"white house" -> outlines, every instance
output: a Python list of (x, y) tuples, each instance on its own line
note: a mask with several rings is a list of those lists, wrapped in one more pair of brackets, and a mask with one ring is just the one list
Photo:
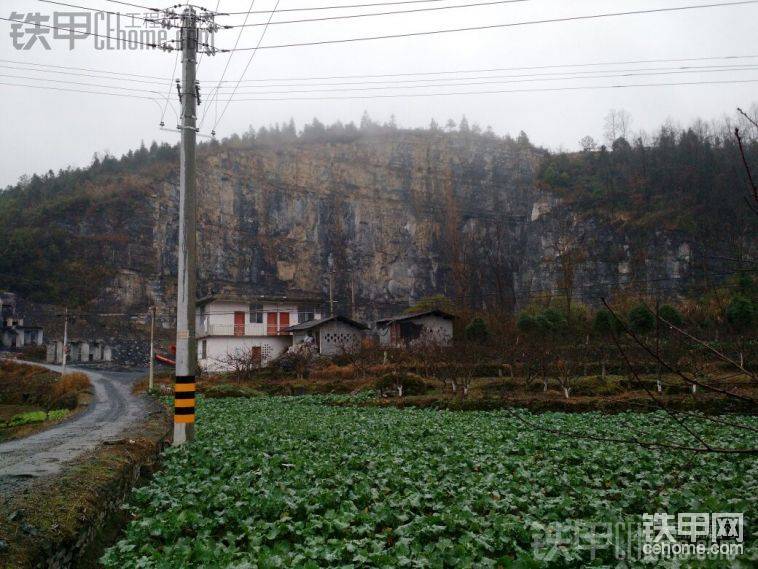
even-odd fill
[(453, 326), (454, 316), (441, 310), (430, 310), (424, 312), (405, 314), (376, 321), (376, 331), (380, 345), (401, 347), (407, 345), (416, 340), (423, 339), (445, 344), (451, 341), (453, 337)]
[(355, 351), (359, 349), (364, 336), (364, 332), (368, 327), (364, 324), (339, 315), (323, 319), (310, 321), (291, 326), (286, 331), (293, 333), (293, 345), (310, 342), (319, 354), (328, 356), (341, 354), (345, 351)]
[(196, 329), (198, 348), (198, 363), (204, 369), (212, 371), (229, 370), (232, 366), (230, 360), (236, 356), (253, 357), (264, 366), (287, 350), (293, 343), (292, 333), (287, 330), (290, 326), (321, 318), (320, 300), (310, 299), (293, 299), (285, 297), (255, 297), (209, 296), (198, 301)]

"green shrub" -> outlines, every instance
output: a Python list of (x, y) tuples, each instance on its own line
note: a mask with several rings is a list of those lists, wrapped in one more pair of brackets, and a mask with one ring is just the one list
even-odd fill
[(660, 318), (666, 321), (675, 326), (679, 327), (683, 325), (684, 321), (682, 316), (680, 312), (674, 307), (670, 305), (666, 304), (659, 307), (659, 314)]
[(552, 331), (556, 332), (564, 330), (567, 325), (567, 320), (564, 314), (557, 310), (552, 308), (548, 308), (538, 317), (539, 318), (543, 328), (547, 331)]
[(617, 331), (619, 327), (619, 323), (610, 311), (602, 309), (597, 312), (593, 321), (593, 330), (598, 334), (602, 336), (609, 336), (613, 331)]
[(628, 313), (629, 324), (632, 330), (637, 333), (646, 334), (650, 332), (655, 328), (656, 320), (655, 315), (644, 304), (640, 303), (630, 310), (629, 315)]
[(13, 416), (9, 422), (5, 423), (0, 423), (0, 427), (16, 427), (31, 424), (45, 422), (46, 420), (53, 421), (59, 420), (66, 417), (69, 413), (69, 410), (65, 409), (59, 409), (57, 410), (52, 410), (47, 414), (43, 411), (33, 411), (20, 414)]
[(519, 330), (523, 333), (532, 333), (538, 330), (538, 325), (534, 317), (526, 313), (522, 313), (519, 317), (517, 322), (517, 326)]
[(486, 343), (491, 335), (483, 319), (476, 317), (466, 327), (464, 331), (464, 336), (467, 341), (482, 343)]
[(736, 295), (731, 301), (726, 311), (727, 319), (730, 325), (739, 331), (744, 331), (749, 329), (753, 324), (756, 318), (756, 309), (752, 302), (747, 298), (741, 295)]

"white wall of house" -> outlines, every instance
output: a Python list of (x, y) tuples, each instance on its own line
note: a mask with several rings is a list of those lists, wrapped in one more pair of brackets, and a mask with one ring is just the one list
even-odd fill
[[(211, 371), (224, 371), (230, 369), (229, 357), (237, 353), (247, 352), (254, 347), (261, 347), (261, 361), (264, 366), (287, 350), (292, 344), (292, 334), (280, 332), (285, 328), (299, 323), (300, 307), (295, 303), (260, 301), (252, 299), (250, 303), (219, 299), (198, 307), (197, 314), (198, 362), (202, 368)], [(235, 313), (243, 313), (244, 324), (235, 324)], [(314, 312), (314, 318), (321, 318), (321, 312)]]
[(362, 338), (362, 331), (346, 323), (338, 321), (330, 321), (319, 328), (319, 352), (323, 355), (328, 356), (341, 354), (344, 350), (351, 351), (357, 350), (360, 346)]
[(337, 355), (341, 354), (345, 350), (351, 351), (359, 349), (364, 335), (363, 331), (346, 323), (338, 321), (331, 321), (317, 327), (306, 331), (298, 331), (294, 333), (293, 343), (298, 344), (304, 342), (309, 332), (317, 339), (317, 345), (320, 354), (328, 356)]
[[(252, 304), (220, 300), (216, 300), (197, 309), (197, 336), (235, 336), (235, 312), (244, 313), (244, 336), (264, 336), (269, 335), (268, 321), (270, 313), (277, 314), (276, 321), (279, 330), (299, 323), (299, 307), (295, 304), (262, 302), (260, 312), (251, 314), (250, 309)], [(315, 312), (314, 316), (316, 319), (321, 318), (320, 312)], [(282, 317), (281, 313), (286, 313), (288, 317)]]
[(236, 354), (248, 353), (252, 347), (261, 347), (261, 364), (264, 366), (285, 352), (292, 344), (292, 336), (282, 335), (283, 336), (212, 337), (207, 337), (198, 340), (198, 363), (206, 371), (227, 371), (233, 368), (228, 359)]

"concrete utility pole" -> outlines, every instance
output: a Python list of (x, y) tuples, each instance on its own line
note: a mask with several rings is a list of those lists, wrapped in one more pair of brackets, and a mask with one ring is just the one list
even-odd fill
[(149, 353), (149, 383), (148, 387), (150, 392), (152, 392), (154, 388), (154, 335), (156, 312), (156, 307), (154, 304), (151, 308), (150, 348)]
[(329, 303), (330, 317), (334, 315), (334, 311), (333, 288), (334, 282), (333, 275), (333, 271), (330, 271), (329, 276)]
[(197, 257), (196, 238), (196, 111), (198, 95), (196, 76), (198, 45), (198, 21), (193, 7), (187, 7), (183, 13), (180, 37), (183, 61), (182, 80), (180, 91), (182, 111), (180, 167), (179, 234), (177, 304), (177, 315), (174, 430), (173, 445), (177, 446), (194, 439), (195, 431), (195, 375), (197, 363), (197, 349), (195, 328), (196, 296), (196, 261)]
[(68, 309), (67, 306), (64, 310), (64, 326), (63, 335), (62, 358), (62, 366), (61, 375), (64, 375), (66, 371), (67, 355), (67, 346), (68, 336), (67, 332), (68, 316)]

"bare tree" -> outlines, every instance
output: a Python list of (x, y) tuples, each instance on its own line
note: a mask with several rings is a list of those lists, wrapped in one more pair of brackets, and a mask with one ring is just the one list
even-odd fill
[(606, 142), (608, 146), (612, 146), (615, 141), (620, 138), (627, 138), (632, 123), (631, 115), (626, 110), (620, 109), (611, 109), (605, 117), (604, 133)]
[(232, 379), (238, 382), (243, 381), (249, 381), (253, 379), (262, 366), (261, 347), (251, 347), (249, 348), (238, 348), (215, 360), (220, 366), (223, 369), (229, 370), (229, 374)]

